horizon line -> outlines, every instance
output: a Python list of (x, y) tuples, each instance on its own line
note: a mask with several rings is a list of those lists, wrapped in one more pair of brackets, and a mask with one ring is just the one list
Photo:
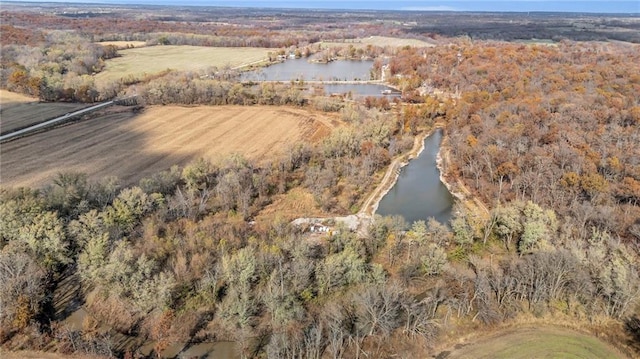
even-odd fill
[[(474, 9), (467, 9), (446, 5), (427, 5), (409, 6), (405, 4), (396, 9), (388, 8), (336, 7), (330, 7), (338, 1), (327, 1), (328, 7), (312, 6), (319, 2), (315, 0), (311, 6), (281, 6), (282, 4), (270, 5), (267, 1), (263, 4), (258, 1), (253, 1), (253, 4), (230, 4), (226, 1), (212, 0), (213, 4), (207, 4), (205, 0), (188, 0), (183, 3), (178, 3), (178, 0), (97, 0), (73, 1), (51, 0), (7, 0), (3, 3), (26, 4), (38, 4), (98, 5), (115, 6), (113, 5), (133, 6), (178, 7), (205, 7), (235, 9), (257, 9), (331, 11), (352, 11), (398, 12), (417, 13), (421, 12), (440, 13), (477, 13), (552, 14), (577, 14), (640, 15), (640, 8), (635, 11), (629, 11), (614, 9), (610, 11), (603, 11), (599, 9), (580, 9), (576, 10), (552, 9)], [(494, 3), (505, 3), (522, 2), (538, 4), (548, 2), (552, 4), (565, 3), (574, 3), (574, 1), (554, 1), (532, 0), (519, 1), (490, 1)], [(618, 0), (617, 3), (640, 4), (632, 0)], [(475, 3), (468, 0), (455, 2), (459, 3)], [(583, 1), (583, 3), (598, 3), (595, 1)], [(374, 0), (368, 4), (382, 2)]]

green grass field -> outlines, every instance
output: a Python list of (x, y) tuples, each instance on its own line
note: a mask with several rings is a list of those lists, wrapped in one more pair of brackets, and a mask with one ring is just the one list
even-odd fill
[(202, 69), (209, 67), (221, 67), (225, 66), (238, 67), (267, 59), (268, 52), (274, 50), (265, 48), (231, 48), (188, 46), (151, 46), (122, 50), (118, 51), (122, 56), (106, 61), (106, 68), (95, 77), (97, 81), (120, 79), (131, 75), (137, 77), (155, 74), (168, 69), (185, 71)]
[(481, 338), (476, 342), (456, 348), (444, 357), (448, 359), (482, 359), (519, 359), (542, 358), (572, 358), (579, 359), (624, 358), (620, 353), (598, 338), (567, 329), (548, 327), (525, 327), (501, 332), (486, 338)]

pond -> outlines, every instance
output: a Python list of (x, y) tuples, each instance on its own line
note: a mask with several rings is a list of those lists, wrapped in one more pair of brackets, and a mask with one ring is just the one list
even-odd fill
[[(241, 81), (290, 81), (294, 80), (315, 81), (365, 81), (370, 79), (370, 71), (373, 65), (373, 61), (360, 61), (340, 60), (327, 63), (310, 62), (304, 58), (290, 59), (258, 70), (241, 73)], [(372, 96), (377, 97), (387, 96), (390, 100), (396, 97), (400, 97), (401, 94), (386, 86), (379, 84), (346, 84), (332, 83), (322, 85), (326, 94), (346, 94), (351, 93), (356, 97)], [(382, 92), (391, 92), (386, 94)]]
[[(206, 343), (198, 343), (194, 344), (188, 343), (172, 343), (163, 350), (161, 356), (163, 358), (174, 358), (185, 359), (189, 358), (210, 359), (237, 359), (241, 357), (235, 342), (208, 342)], [(154, 342), (149, 342), (140, 348), (140, 353), (148, 357), (152, 356), (157, 357), (157, 355), (152, 351), (156, 343)]]
[(366, 80), (370, 80), (370, 71), (373, 65), (373, 61), (334, 61), (327, 63), (320, 63), (310, 62), (305, 58), (292, 59), (253, 71), (246, 72), (241, 75), (241, 81), (288, 81), (295, 80), (318, 81), (343, 81)]
[(233, 342), (217, 342), (213, 343), (202, 343), (196, 344), (183, 351), (179, 356), (179, 358), (192, 358), (223, 359), (233, 359), (241, 357), (236, 344)]
[(410, 224), (419, 220), (428, 220), (431, 216), (442, 223), (447, 224), (451, 218), (453, 197), (448, 190), (440, 180), (440, 172), (437, 166), (436, 161), (443, 135), (442, 130), (438, 129), (424, 140), (424, 150), (406, 166), (402, 168), (397, 181), (388, 193), (383, 197), (378, 206), (376, 213), (384, 216), (393, 215), (400, 215)]
[[(224, 342), (212, 342), (192, 344), (188, 343), (174, 343), (168, 346), (161, 354), (162, 358), (178, 358), (183, 359), (191, 358), (208, 359), (238, 359), (241, 357), (236, 345), (234, 342)], [(150, 356), (155, 343), (149, 342), (139, 350), (144, 356)]]

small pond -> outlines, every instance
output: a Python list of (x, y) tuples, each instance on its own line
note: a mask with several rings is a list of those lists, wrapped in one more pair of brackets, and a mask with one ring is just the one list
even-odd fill
[(417, 158), (410, 161), (408, 165), (402, 168), (396, 183), (380, 202), (376, 213), (384, 216), (393, 215), (401, 215), (410, 224), (419, 220), (428, 220), (428, 218), (433, 217), (440, 222), (447, 224), (451, 218), (453, 197), (448, 190), (440, 180), (440, 173), (435, 163), (443, 135), (442, 130), (437, 130), (424, 140), (424, 148)]
[[(208, 343), (199, 343), (195, 344), (183, 343), (174, 343), (170, 345), (162, 352), (161, 356), (164, 358), (169, 358), (188, 359), (192, 358), (207, 359), (238, 359), (241, 357), (236, 345), (234, 342), (210, 342)], [(143, 346), (140, 350), (141, 353), (147, 356), (151, 356), (154, 345), (152, 341)]]
[(288, 81), (295, 80), (318, 81), (322, 80), (327, 81), (343, 81), (366, 80), (370, 80), (370, 71), (373, 65), (373, 61), (335, 61), (327, 63), (318, 63), (310, 62), (305, 58), (292, 59), (253, 71), (246, 72), (241, 75), (241, 81)]

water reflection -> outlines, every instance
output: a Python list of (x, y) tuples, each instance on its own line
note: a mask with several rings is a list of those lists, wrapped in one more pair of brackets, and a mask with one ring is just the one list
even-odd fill
[(370, 80), (370, 71), (373, 65), (373, 61), (335, 61), (327, 63), (321, 63), (309, 62), (307, 59), (301, 58), (299, 59), (292, 59), (279, 63), (254, 71), (245, 72), (241, 76), (241, 81), (288, 81), (295, 80), (318, 81), (343, 81), (366, 80)]

